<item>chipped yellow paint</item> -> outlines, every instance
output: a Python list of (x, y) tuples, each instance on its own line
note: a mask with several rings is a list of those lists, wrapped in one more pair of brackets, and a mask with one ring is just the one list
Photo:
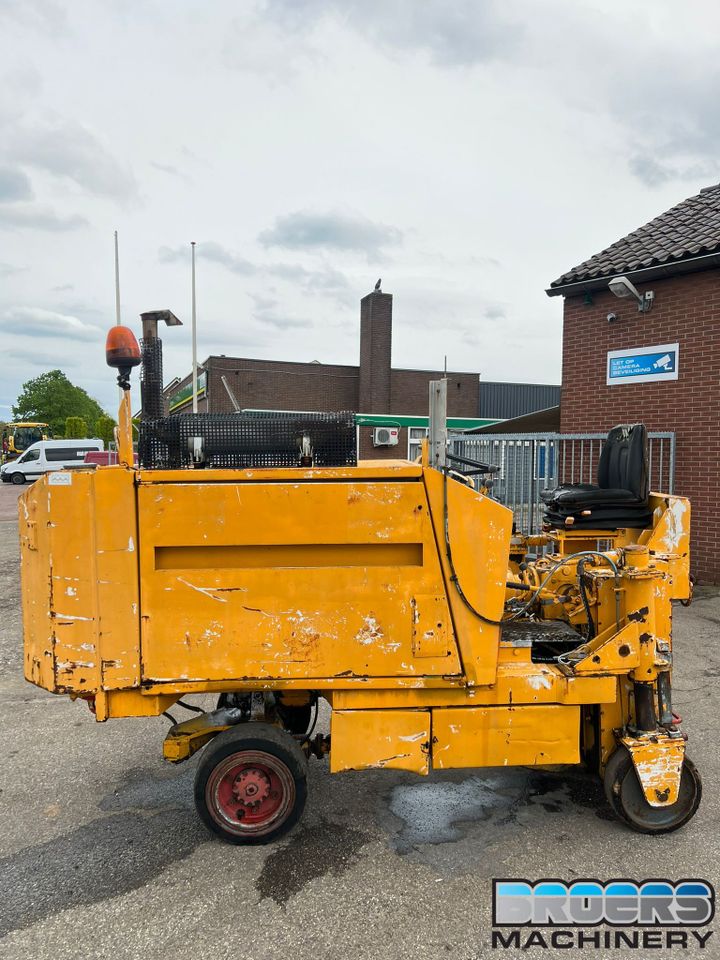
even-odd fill
[(448, 625), (449, 613), (445, 595), (439, 596), (419, 596), (411, 598), (412, 636), (412, 651), (414, 656), (418, 658), (439, 657), (447, 657), (450, 652), (448, 633)]
[[(306, 681), (310, 678), (389, 677), (411, 674), (461, 676), (461, 669), (424, 487), (420, 482), (299, 482), (296, 473), (293, 483), (237, 482), (233, 483), (163, 483), (163, 503), (157, 504), (157, 485), (147, 483), (139, 488), (140, 572), (143, 588), (142, 631), (143, 682), (171, 684), (184, 678), (208, 681), (241, 678)], [(436, 621), (446, 625), (446, 646), (430, 651), (417, 668), (413, 662), (412, 600), (425, 595), (437, 596)]]
[(584, 658), (573, 664), (572, 671), (578, 675), (594, 675), (625, 674), (639, 665), (639, 636), (637, 623), (631, 621), (618, 631), (613, 626), (596, 637), (583, 648), (585, 652)]
[[(447, 485), (448, 507), (448, 523), (455, 569), (468, 601), (489, 620), (499, 620), (503, 613), (506, 588), (505, 583), (513, 518), (511, 511), (460, 483), (450, 481)], [(462, 601), (456, 590), (448, 589), (448, 597), (465, 676), (469, 685), (486, 685), (495, 682), (500, 634), (499, 628), (475, 617)], [(423, 473), (436, 540), (440, 545), (446, 543), (443, 516), (443, 479), (439, 471), (426, 467)], [(439, 554), (446, 583), (450, 581), (450, 568), (445, 551), (442, 547)]]
[(429, 770), (430, 728), (430, 710), (395, 710), (367, 711), (347, 710), (333, 710), (331, 717), (331, 734), (330, 769), (332, 773), (373, 768), (380, 769), (400, 769), (426, 775)]
[(639, 541), (646, 545), (653, 555), (666, 561), (669, 569), (668, 587), (671, 599), (686, 600), (691, 597), (690, 570), (690, 531), (691, 509), (690, 501), (685, 498), (655, 493), (650, 496), (650, 505), (656, 517), (653, 528), (643, 533)]
[(50, 486), (47, 477), (40, 478), (20, 499), (21, 572), (25, 628), (25, 678), (55, 692), (91, 694), (103, 689), (125, 689), (139, 686), (139, 627), (134, 474), (121, 468), (100, 468), (96, 471), (72, 471), (72, 484)]
[(442, 769), (462, 767), (562, 764), (577, 764), (580, 759), (580, 708), (576, 706), (524, 706), (500, 707), (435, 708), (432, 712), (433, 745), (432, 752), (433, 766)]
[(460, 686), (442, 689), (435, 687), (396, 689), (389, 690), (373, 689), (336, 690), (333, 702), (338, 709), (361, 709), (396, 708), (411, 706), (469, 706), (492, 705), (614, 703), (617, 692), (616, 678), (612, 676), (592, 677), (567, 676), (553, 665), (530, 664), (529, 660), (499, 665), (496, 683), (490, 686), (476, 687)]
[[(26, 678), (44, 688), (94, 700), (97, 719), (157, 715), (185, 693), (266, 690), (306, 703), (309, 691), (320, 691), (332, 703), (331, 769), (397, 768), (427, 774), (431, 759), (440, 768), (496, 765), (574, 763), (580, 760), (580, 736), (598, 740), (601, 769), (615, 745), (615, 732), (633, 721), (632, 680), (650, 682), (671, 663), (671, 609), (687, 571), (687, 501), (653, 495), (657, 529), (609, 536), (619, 581), (606, 563), (584, 565), (597, 636), (563, 664), (532, 663), (530, 646), (503, 640), (495, 621), (503, 615), (512, 523), (510, 510), (450, 479), (447, 486), (449, 526), (455, 570), (467, 599), (484, 616), (478, 619), (463, 603), (453, 582), (445, 548), (443, 477), (427, 466), (380, 462), (344, 468), (280, 470), (135, 471), (118, 467), (73, 472), (71, 485), (51, 487), (41, 479), (19, 499)], [(679, 743), (659, 734), (630, 745), (649, 802), (656, 806), (677, 795)], [(577, 560), (572, 560), (549, 577), (536, 615), (584, 628), (587, 616), (577, 589)], [(542, 557), (518, 569), (526, 547), (515, 538), (511, 574), (537, 587), (558, 557)], [(164, 749), (170, 758), (179, 761), (216, 732), (194, 725)], [(545, 536), (561, 553), (597, 547), (587, 532)], [(586, 705), (600, 707), (597, 730), (587, 720)], [(616, 588), (621, 624), (616, 622)]]
[(648, 804), (654, 807), (662, 807), (674, 804), (678, 799), (682, 768), (685, 752), (685, 741), (680, 737), (673, 738), (660, 734), (638, 738), (624, 737), (620, 741), (630, 751), (636, 772)]

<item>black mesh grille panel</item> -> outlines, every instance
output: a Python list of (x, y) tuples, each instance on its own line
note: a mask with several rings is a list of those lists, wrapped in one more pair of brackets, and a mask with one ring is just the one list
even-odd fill
[(174, 469), (193, 466), (192, 437), (202, 437), (203, 460), (206, 467), (225, 468), (295, 467), (306, 465), (300, 461), (303, 436), (309, 437), (313, 466), (353, 466), (357, 464), (355, 418), (352, 412), (338, 413), (268, 413), (261, 416), (250, 414), (190, 414), (142, 420), (140, 424), (138, 451), (140, 464), (143, 468)]
[(141, 392), (142, 418), (156, 420), (164, 417), (163, 379), (162, 342), (159, 338), (141, 339), (142, 357), (142, 365), (140, 374)]

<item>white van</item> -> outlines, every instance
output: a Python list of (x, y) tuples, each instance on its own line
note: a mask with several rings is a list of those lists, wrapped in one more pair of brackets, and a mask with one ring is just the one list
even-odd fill
[(97, 439), (71, 439), (69, 440), (50, 440), (34, 442), (19, 458), (0, 467), (0, 477), (2, 481), (18, 484), (34, 480), (48, 472), (83, 466), (86, 454), (90, 451), (104, 451), (104, 441)]

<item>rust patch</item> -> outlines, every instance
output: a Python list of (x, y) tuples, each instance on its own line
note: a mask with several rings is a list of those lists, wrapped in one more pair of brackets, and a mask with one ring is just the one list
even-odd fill
[(649, 613), (649, 608), (646, 606), (639, 609), (628, 614), (627, 619), (631, 622), (645, 622), (646, 618)]

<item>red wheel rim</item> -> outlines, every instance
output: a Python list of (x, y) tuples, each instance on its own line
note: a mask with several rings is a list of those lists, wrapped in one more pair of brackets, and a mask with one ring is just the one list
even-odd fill
[(271, 754), (260, 751), (247, 750), (238, 752), (227, 757), (214, 768), (207, 782), (205, 793), (207, 807), (212, 817), (224, 829), (234, 834), (261, 836), (278, 827), (289, 815), (295, 803), (295, 781), (290, 771), (280, 759)]

